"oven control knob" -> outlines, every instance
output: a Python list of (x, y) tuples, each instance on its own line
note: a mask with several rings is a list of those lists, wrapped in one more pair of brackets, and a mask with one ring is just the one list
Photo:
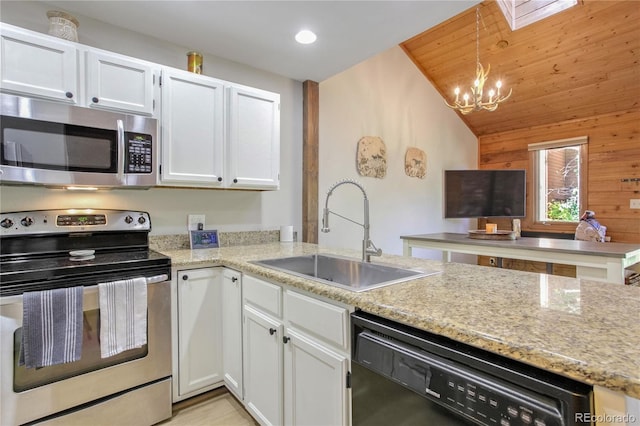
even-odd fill
[(0, 222), (0, 226), (4, 228), (10, 228), (12, 227), (14, 223), (11, 219), (7, 218), (6, 218), (1, 221)]
[(33, 220), (31, 217), (25, 217), (21, 219), (21, 225), (27, 227), (32, 225), (34, 221)]
[(127, 224), (131, 224), (133, 222), (133, 218), (129, 215), (127, 215), (124, 220)]
[(146, 222), (146, 218), (144, 216), (140, 216), (138, 219), (138, 223), (140, 224), (144, 224)]

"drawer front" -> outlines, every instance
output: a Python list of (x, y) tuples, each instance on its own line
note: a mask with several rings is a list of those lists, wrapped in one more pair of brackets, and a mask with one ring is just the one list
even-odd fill
[(285, 315), (289, 325), (309, 333), (344, 350), (348, 349), (347, 335), (348, 337), (349, 315), (347, 309), (330, 304), (304, 295), (293, 291), (285, 291)]
[(282, 318), (282, 287), (255, 278), (251, 276), (245, 275), (243, 278), (243, 296), (246, 302), (248, 302), (258, 307), (262, 310), (279, 318)]

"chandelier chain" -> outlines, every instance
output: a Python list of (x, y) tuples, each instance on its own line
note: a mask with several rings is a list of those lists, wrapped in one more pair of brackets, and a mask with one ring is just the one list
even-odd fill
[(480, 12), (479, 8), (476, 8), (476, 64), (480, 64), (480, 59), (479, 54), (480, 50), (479, 45), (480, 47), (479, 36), (479, 28)]

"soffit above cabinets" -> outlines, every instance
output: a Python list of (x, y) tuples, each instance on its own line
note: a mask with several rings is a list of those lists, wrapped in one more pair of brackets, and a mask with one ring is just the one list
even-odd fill
[[(48, 5), (73, 14), (80, 20), (79, 37), (83, 43), (83, 22), (87, 17), (207, 54), (233, 61), (301, 81), (309, 80), (320, 82), (394, 46), (411, 37), (477, 4), (481, 0), (440, 0), (424, 1), (400, 0), (322, 1), (312, 0), (278, 1), (272, 0), (210, 1), (156, 0), (99, 1), (51, 0)], [(294, 34), (303, 29), (313, 30), (318, 38), (315, 44), (304, 45), (294, 42)], [(119, 53), (134, 56), (140, 56), (121, 45)], [(206, 74), (222, 78), (209, 72), (205, 58), (204, 70)]]

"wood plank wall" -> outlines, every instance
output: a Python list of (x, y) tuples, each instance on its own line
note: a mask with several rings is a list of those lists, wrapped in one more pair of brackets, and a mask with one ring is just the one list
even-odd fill
[[(479, 137), (479, 169), (527, 169), (527, 215), (522, 221), (522, 230), (541, 230), (532, 220), (532, 201), (530, 160), (527, 145), (531, 143), (588, 135), (588, 153), (587, 208), (596, 212), (596, 218), (607, 227), (607, 234), (615, 242), (640, 243), (640, 209), (630, 209), (630, 199), (640, 199), (640, 181), (632, 181), (640, 178), (640, 109), (587, 118), (493, 134)], [(509, 221), (498, 223), (499, 230), (509, 226)], [(572, 229), (566, 228), (562, 232), (570, 233)], [(506, 103), (502, 108), (509, 108)]]

